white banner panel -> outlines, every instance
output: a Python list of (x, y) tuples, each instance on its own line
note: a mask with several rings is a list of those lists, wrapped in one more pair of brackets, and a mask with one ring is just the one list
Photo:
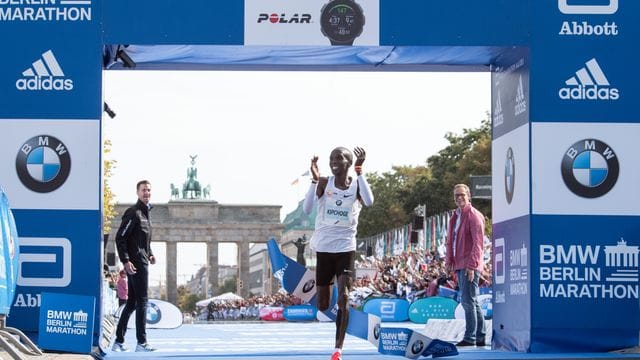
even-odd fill
[(529, 214), (530, 193), (529, 182), (529, 123), (525, 124), (498, 138), (493, 140), (492, 145), (492, 206), (493, 222), (497, 223)]
[(532, 213), (537, 214), (580, 215), (640, 215), (640, 210), (640, 168), (640, 159), (637, 148), (640, 137), (640, 124), (626, 123), (532, 123)]
[(4, 188), (10, 200), (13, 209), (92, 210), (98, 210), (100, 202), (100, 121), (74, 120), (0, 120), (0, 183)]
[[(379, 0), (338, 0), (328, 1), (306, 0), (280, 0), (276, 1), (254, 0), (245, 0), (244, 45), (300, 45), (319, 46), (342, 45), (379, 46)], [(333, 43), (330, 38), (334, 39)]]

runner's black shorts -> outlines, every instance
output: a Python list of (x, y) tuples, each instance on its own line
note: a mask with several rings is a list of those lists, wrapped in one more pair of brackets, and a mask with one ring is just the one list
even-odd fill
[(333, 284), (333, 279), (343, 274), (350, 275), (353, 279), (355, 276), (354, 265), (355, 257), (355, 251), (348, 252), (335, 253), (319, 252), (316, 253), (317, 260), (316, 269), (316, 282), (317, 286), (327, 286)]

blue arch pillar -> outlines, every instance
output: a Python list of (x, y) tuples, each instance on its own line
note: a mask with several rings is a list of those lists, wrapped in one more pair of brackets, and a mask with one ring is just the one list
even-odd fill
[(532, 33), (530, 51), (516, 50), (496, 61), (492, 81), (493, 150), (492, 157), (493, 184), (494, 296), (494, 347), (501, 349), (538, 352), (607, 351), (637, 346), (640, 326), (638, 259), (640, 240), (640, 207), (638, 203), (640, 176), (636, 145), (640, 130), (639, 118), (633, 114), (634, 100), (638, 98), (638, 83), (627, 74), (634, 62), (625, 54), (631, 38), (637, 38), (637, 2), (603, 1), (582, 6), (577, 2), (558, 1), (532, 2)]

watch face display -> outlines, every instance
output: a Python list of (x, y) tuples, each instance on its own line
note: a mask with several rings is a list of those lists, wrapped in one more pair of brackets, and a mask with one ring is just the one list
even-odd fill
[(360, 35), (363, 29), (364, 21), (362, 11), (357, 4), (351, 1), (335, 1), (328, 4), (322, 13), (321, 20), (322, 29), (326, 36), (338, 43), (351, 43), (356, 37)]

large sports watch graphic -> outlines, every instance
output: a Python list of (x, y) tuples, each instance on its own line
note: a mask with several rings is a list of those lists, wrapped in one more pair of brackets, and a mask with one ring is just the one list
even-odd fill
[(324, 5), (321, 11), (321, 30), (324, 36), (329, 38), (331, 45), (353, 45), (354, 40), (362, 33), (365, 22), (365, 18), (361, 6), (352, 0), (333, 0)]

